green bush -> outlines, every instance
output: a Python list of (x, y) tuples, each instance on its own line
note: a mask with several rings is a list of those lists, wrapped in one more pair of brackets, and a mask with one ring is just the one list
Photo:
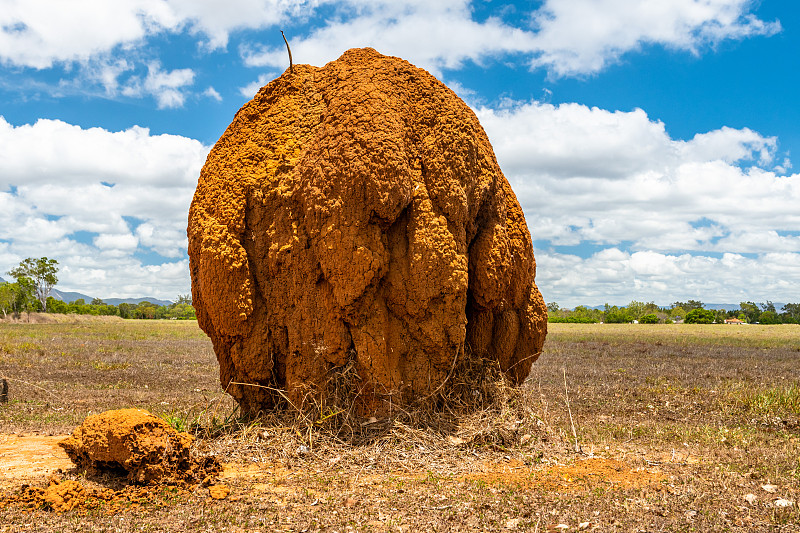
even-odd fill
[(713, 323), (715, 319), (715, 315), (714, 311), (705, 309), (694, 309), (687, 314), (685, 319), (685, 323), (704, 324), (709, 324)]
[(597, 320), (589, 317), (580, 317), (574, 316), (560, 317), (548, 316), (548, 322), (553, 323), (597, 323)]
[(655, 314), (647, 314), (642, 316), (639, 320), (640, 323), (645, 324), (655, 324), (659, 322), (658, 316)]

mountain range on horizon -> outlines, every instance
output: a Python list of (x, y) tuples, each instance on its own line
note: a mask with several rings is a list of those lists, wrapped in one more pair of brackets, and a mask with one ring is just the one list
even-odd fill
[[(113, 305), (117, 306), (122, 303), (134, 304), (138, 304), (142, 302), (147, 301), (159, 306), (166, 306), (172, 304), (172, 301), (151, 297), (141, 297), (137, 298), (100, 298), (106, 305)], [(69, 303), (73, 302), (79, 299), (83, 299), (86, 303), (90, 303), (95, 297), (87, 295), (82, 293), (69, 291), (63, 291), (53, 288), (50, 295), (56, 299)]]
[[(153, 297), (141, 297), (137, 298), (100, 298), (106, 305), (113, 305), (117, 306), (122, 303), (126, 303), (135, 305), (145, 301), (152, 303), (159, 306), (167, 306), (175, 302), (169, 300), (165, 300)], [(53, 288), (50, 295), (56, 299), (69, 303), (73, 302), (79, 299), (83, 299), (86, 303), (90, 303), (95, 297), (87, 295), (82, 293), (69, 291), (63, 291)], [(0, 276), (0, 284), (9, 282)]]

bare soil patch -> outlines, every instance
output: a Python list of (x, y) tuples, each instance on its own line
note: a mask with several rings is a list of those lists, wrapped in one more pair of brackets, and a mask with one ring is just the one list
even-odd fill
[(60, 470), (66, 470), (73, 467), (73, 464), (62, 448), (57, 444), (67, 436), (57, 436), (25, 435), (0, 435), (0, 489), (8, 489), (26, 483), (40, 482)]

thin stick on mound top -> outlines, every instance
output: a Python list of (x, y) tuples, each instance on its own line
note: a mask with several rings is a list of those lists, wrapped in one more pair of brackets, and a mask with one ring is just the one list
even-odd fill
[(287, 50), (289, 58), (290, 66), (290, 73), (294, 74), (293, 67), (293, 63), (291, 51), (288, 41), (283, 31), (281, 29), (281, 34), (286, 45)]

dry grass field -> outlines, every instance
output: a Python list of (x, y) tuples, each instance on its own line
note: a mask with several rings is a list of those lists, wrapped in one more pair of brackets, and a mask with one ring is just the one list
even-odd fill
[[(217, 364), (209, 341), (194, 322), (83, 320), (72, 323), (0, 323), (0, 375), (8, 378), (10, 403), (0, 405), (0, 466), (3, 442), (68, 433), (89, 414), (122, 407), (142, 407), (197, 435), (196, 452), (216, 454), (227, 466), (221, 479), (232, 489), (227, 499), (210, 499), (208, 488), (161, 487), (112, 506), (100, 501), (63, 514), (8, 503), (8, 496), (19, 492), (22, 483), (45, 485), (47, 479), (21, 479), (10, 466), (0, 473), (0, 532), (29, 531), (463, 531), (800, 531), (800, 326), (610, 325), (551, 324), (544, 352), (521, 391), (495, 386), (495, 399), (471, 415), (442, 411), (418, 418), (407, 414), (391, 420), (368, 420), (343, 428), (291, 414), (270, 414), (262, 420), (239, 420), (233, 402), (219, 389)], [(112, 483), (66, 469), (63, 475), (90, 484)]]

